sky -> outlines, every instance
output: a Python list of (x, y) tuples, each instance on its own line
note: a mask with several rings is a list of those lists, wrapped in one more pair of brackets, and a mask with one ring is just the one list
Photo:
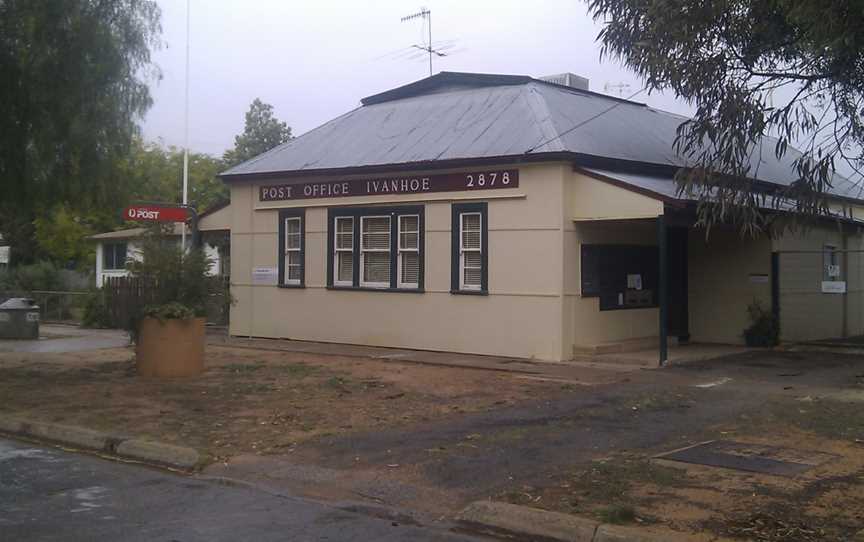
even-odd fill
[[(571, 71), (589, 79), (591, 90), (627, 97), (643, 88), (637, 77), (609, 58), (601, 61), (599, 44), (595, 40), (600, 28), (587, 13), (587, 5), (581, 0), (424, 0), (412, 1), (278, 0), (190, 0), (190, 150), (216, 155), (233, 146), (234, 136), (243, 131), (245, 112), (256, 97), (274, 106), (276, 116), (290, 125), (295, 136), (359, 106), (361, 98), (429, 76), (428, 56), (410, 53), (412, 44), (426, 44), (425, 27), (420, 19), (400, 23), (400, 19), (425, 7), (431, 11), (433, 45), (444, 48), (449, 56), (433, 59), (433, 71), (459, 71), (540, 76)], [(161, 0), (164, 45), (152, 55), (163, 76), (150, 84), (155, 103), (143, 122), (145, 139), (181, 147), (184, 141), (184, 88), (186, 28), (186, 0)], [(690, 114), (691, 108), (673, 97), (643, 92), (632, 99), (675, 113)]]

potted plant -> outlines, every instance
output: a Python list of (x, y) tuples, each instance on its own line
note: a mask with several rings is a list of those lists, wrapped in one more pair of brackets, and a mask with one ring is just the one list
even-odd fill
[(136, 360), (139, 373), (143, 376), (166, 377), (196, 376), (204, 371), (205, 316), (208, 300), (215, 295), (228, 295), (223, 281), (208, 273), (212, 262), (199, 247), (184, 252), (176, 242), (169, 242), (165, 230), (161, 228), (144, 235), (138, 257), (130, 259), (127, 266), (130, 272), (129, 286), (137, 293), (137, 303), (131, 309), (127, 328), (136, 347)]
[(769, 347), (776, 346), (779, 341), (779, 325), (773, 313), (765, 309), (759, 301), (754, 299), (747, 309), (751, 324), (744, 330), (743, 334), (746, 346), (757, 347)]

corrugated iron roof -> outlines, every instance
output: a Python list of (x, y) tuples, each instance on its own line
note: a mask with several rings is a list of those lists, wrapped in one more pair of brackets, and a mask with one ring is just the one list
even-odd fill
[[(563, 153), (676, 168), (686, 165), (686, 160), (674, 152), (673, 145), (678, 127), (686, 118), (638, 103), (522, 76), (441, 72), (434, 76), (363, 99), (363, 105), (303, 135), (222, 173), (227, 178), (255, 175), (308, 172), (475, 159), (541, 157), (546, 154)], [(787, 185), (797, 178), (792, 162), (801, 154), (791, 148), (780, 161), (774, 155), (775, 140), (767, 138), (752, 154), (751, 176), (769, 183)], [(833, 190), (835, 194), (858, 199), (859, 195), (852, 182), (838, 175)]]

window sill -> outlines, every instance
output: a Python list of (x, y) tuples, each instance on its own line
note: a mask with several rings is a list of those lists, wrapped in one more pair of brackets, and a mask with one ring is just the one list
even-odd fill
[(384, 288), (364, 287), (342, 286), (327, 286), (327, 290), (342, 291), (353, 291), (376, 292), (403, 293), (412, 293), (417, 294), (426, 292), (423, 288), (416, 289), (400, 288)]
[(484, 296), (489, 296), (488, 290), (451, 290), (450, 293), (454, 295), (463, 295)]
[(302, 284), (279, 284), (278, 286), (279, 288), (290, 289), (304, 289), (305, 285), (301, 283)]

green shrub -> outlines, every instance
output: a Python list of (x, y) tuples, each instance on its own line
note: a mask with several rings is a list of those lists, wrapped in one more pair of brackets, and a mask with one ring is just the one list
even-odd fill
[(777, 320), (772, 312), (765, 309), (758, 300), (754, 300), (747, 309), (750, 320), (750, 326), (744, 330), (743, 335), (747, 346), (764, 347), (768, 347), (777, 345), (779, 341), (779, 326)]
[(140, 259), (129, 261), (127, 267), (131, 275), (142, 281), (147, 287), (147, 296), (142, 308), (129, 319), (128, 330), (133, 340), (137, 340), (138, 325), (142, 318), (150, 316), (162, 319), (201, 317), (206, 316), (207, 303), (212, 296), (223, 295), (230, 299), (224, 281), (208, 274), (212, 262), (199, 247), (183, 253), (179, 245), (167, 241), (167, 231), (157, 228), (150, 231), (143, 239), (140, 251)]
[(33, 264), (20, 266), (0, 272), (0, 291), (22, 292), (43, 291), (57, 291), (63, 289), (63, 280), (60, 272), (51, 262), (40, 262)]
[(86, 328), (97, 328), (102, 329), (112, 327), (111, 317), (109, 312), (105, 295), (102, 291), (98, 290), (89, 294), (86, 298), (82, 320), (82, 326)]

